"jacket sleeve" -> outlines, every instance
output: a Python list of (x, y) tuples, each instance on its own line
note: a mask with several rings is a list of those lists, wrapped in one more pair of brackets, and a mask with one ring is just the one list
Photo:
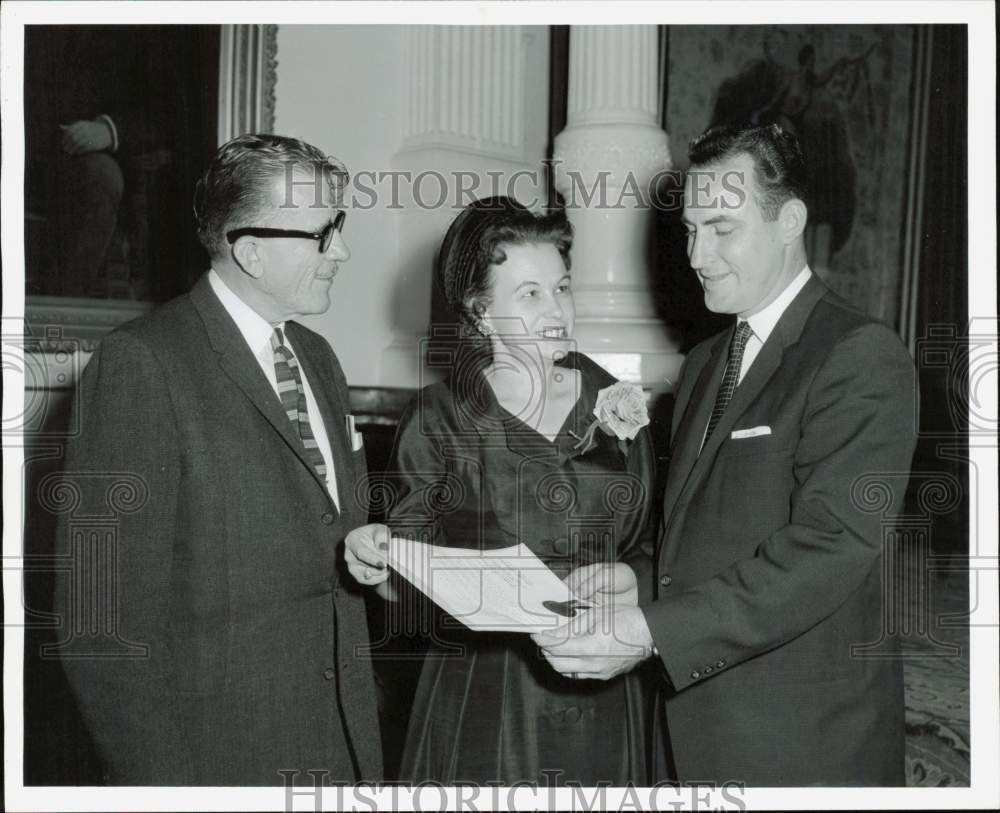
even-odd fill
[(448, 465), (440, 445), (440, 435), (435, 429), (434, 410), (419, 394), (401, 417), (392, 452), (387, 485), (390, 491), (391, 506), (387, 522), (393, 534), (429, 544), (443, 544), (439, 519), (439, 509), (446, 509), (452, 498), (463, 491), (464, 487), (448, 469)]
[[(69, 444), (61, 488), (77, 500), (73, 509), (60, 513), (55, 547), (71, 564), (57, 576), (55, 602), (65, 632), (58, 652), (84, 718), (114, 784), (185, 784), (194, 774), (178, 718), (179, 702), (172, 681), (169, 624), (174, 535), (183, 462), (178, 446), (178, 430), (169, 390), (153, 351), (125, 331), (108, 335), (84, 371), (73, 406), (79, 433)], [(87, 635), (94, 610), (105, 613), (100, 636)], [(101, 532), (104, 546), (95, 548), (95, 535), (90, 531), (95, 517), (105, 517)], [(106, 593), (94, 592), (93, 584), (105, 585)]]
[(648, 427), (641, 430), (629, 449), (628, 464), (629, 473), (634, 480), (639, 496), (639, 503), (626, 524), (625, 534), (627, 542), (622, 561), (631, 567), (637, 577), (640, 605), (653, 599), (654, 558), (657, 536), (658, 512), (652, 510), (655, 475), (655, 455)]
[[(660, 505), (652, 506), (637, 545), (624, 557), (624, 561), (631, 566), (636, 575), (639, 589), (639, 605), (646, 605), (654, 600), (655, 590), (657, 546), (663, 520), (662, 501), (662, 494), (655, 494), (655, 485), (659, 479), (665, 479), (665, 472), (657, 472), (656, 467), (657, 462), (649, 428), (642, 432), (647, 435), (647, 450), (650, 462), (645, 473), (641, 474), (646, 484), (647, 495), (650, 499), (654, 496), (660, 497)], [(693, 352), (682, 365), (674, 391), (675, 405), (672, 413), (671, 444), (682, 413), (681, 394), (686, 386), (689, 392), (693, 382), (689, 381), (685, 384), (686, 378), (690, 374)]]
[[(680, 691), (695, 681), (691, 667), (723, 660), (729, 667), (786, 643), (833, 614), (862, 583), (882, 552), (881, 513), (865, 511), (853, 494), (853, 485), (861, 474), (908, 472), (915, 445), (912, 419), (915, 394), (914, 367), (904, 347), (888, 329), (868, 323), (845, 335), (830, 351), (811, 380), (801, 421), (801, 433), (794, 454), (794, 487), (789, 496), (789, 523), (762, 541), (752, 557), (741, 559), (711, 578), (642, 608), (672, 684)], [(697, 545), (698, 539), (684, 539), (684, 544)]]

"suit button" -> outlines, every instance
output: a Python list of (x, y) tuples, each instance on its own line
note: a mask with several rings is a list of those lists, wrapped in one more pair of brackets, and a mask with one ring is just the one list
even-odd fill
[(664, 587), (668, 587), (672, 582), (672, 577), (668, 575), (664, 574), (664, 575), (660, 576), (659, 581), (660, 585)]
[(711, 665), (707, 665), (709, 666), (704, 667), (703, 672), (705, 675), (709, 674), (713, 671), (713, 667)]
[(701, 677), (701, 673), (697, 670), (696, 670), (692, 672), (690, 676), (693, 680), (697, 680)]
[(333, 680), (336, 676), (336, 671), (332, 668), (328, 668), (324, 670), (323, 675), (326, 680)]
[(725, 667), (727, 662), (723, 659), (721, 659), (716, 663), (716, 667), (720, 669)]
[(332, 525), (335, 519), (334, 514), (327, 512), (322, 515), (321, 520), (323, 524), (328, 525)]
[(565, 721), (572, 724), (579, 722), (582, 716), (582, 710), (575, 706), (570, 706), (564, 713), (564, 717)]

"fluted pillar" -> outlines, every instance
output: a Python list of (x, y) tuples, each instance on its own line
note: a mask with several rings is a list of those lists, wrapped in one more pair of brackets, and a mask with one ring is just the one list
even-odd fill
[(634, 381), (655, 392), (668, 390), (677, 377), (682, 358), (655, 311), (648, 258), (653, 218), (648, 192), (655, 176), (672, 168), (667, 136), (657, 122), (659, 86), (656, 27), (652, 26), (572, 26), (570, 34), (570, 59), (567, 126), (555, 140), (555, 186), (565, 199), (576, 234), (573, 252), (573, 272), (577, 314), (575, 334), (580, 350), (591, 355), (619, 377)]
[(543, 30), (516, 26), (426, 26), (413, 26), (407, 31), (408, 107), (403, 142), (391, 165), (399, 180), (398, 226), (396, 233), (403, 263), (398, 278), (393, 339), (383, 352), (380, 380), (395, 387), (419, 386), (442, 373), (424, 366), (424, 347), (430, 319), (433, 263), (436, 251), (450, 222), (471, 200), (498, 194), (512, 195), (528, 205), (538, 204), (544, 198), (545, 97), (546, 43)]

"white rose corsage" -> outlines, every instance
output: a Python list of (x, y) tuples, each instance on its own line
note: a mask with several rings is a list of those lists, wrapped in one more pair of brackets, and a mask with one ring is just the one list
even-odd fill
[(597, 444), (593, 437), (598, 429), (610, 436), (614, 434), (621, 442), (634, 439), (639, 430), (650, 423), (645, 395), (638, 385), (626, 382), (618, 382), (599, 391), (593, 413), (595, 417), (582, 437), (570, 433), (578, 441), (573, 450), (584, 453)]

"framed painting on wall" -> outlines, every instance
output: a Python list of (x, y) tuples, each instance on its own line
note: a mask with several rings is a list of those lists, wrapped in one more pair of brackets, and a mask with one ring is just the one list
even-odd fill
[(688, 142), (707, 127), (728, 122), (776, 123), (796, 133), (805, 152), (810, 178), (810, 225), (806, 234), (811, 267), (840, 295), (885, 323), (899, 327), (901, 291), (904, 286), (907, 221), (914, 201), (912, 156), (919, 147), (919, 123), (913, 116), (924, 58), (918, 42), (917, 25), (812, 25), (706, 26), (675, 26), (668, 29), (669, 57), (665, 65), (666, 119), (675, 165), (686, 170)]
[(237, 134), (273, 127), (276, 25), (25, 25), (24, 118), (25, 158), (24, 209), (26, 321), (31, 335), (50, 349), (82, 346), (85, 351), (113, 327), (185, 291), (206, 268), (208, 260), (196, 238), (191, 209), (194, 185), (219, 144)]

